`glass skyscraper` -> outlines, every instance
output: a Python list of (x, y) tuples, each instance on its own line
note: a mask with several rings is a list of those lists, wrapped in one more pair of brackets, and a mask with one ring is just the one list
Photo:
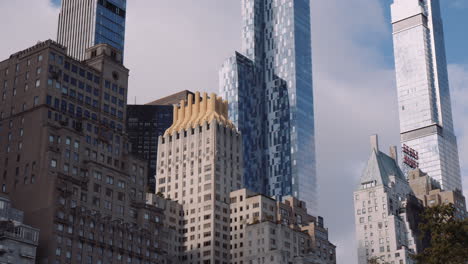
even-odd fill
[(220, 73), (220, 92), (229, 102), (229, 116), (242, 133), (244, 146), (245, 186), (254, 191), (278, 198), (288, 195), (292, 195), (306, 202), (309, 208), (316, 206), (316, 167), (312, 76), (310, 9), (310, 0), (242, 0), (242, 52), (237, 52), (224, 63)]
[(57, 38), (59, 43), (67, 47), (69, 55), (79, 60), (85, 60), (85, 50), (92, 46), (103, 43), (108, 44), (119, 50), (123, 57), (125, 34), (126, 0), (62, 0), (59, 17), (58, 34)]
[(398, 93), (401, 139), (402, 144), (414, 149), (419, 153), (419, 168), (440, 183), (442, 188), (446, 190), (462, 189), (461, 176), (456, 138), (454, 133), (444, 40), (444, 35), (439, 0), (394, 0), (391, 10), (392, 16), (396, 77)]

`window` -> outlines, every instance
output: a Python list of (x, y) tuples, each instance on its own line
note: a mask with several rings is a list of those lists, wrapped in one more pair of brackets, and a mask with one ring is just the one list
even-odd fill
[(55, 159), (51, 159), (51, 160), (50, 164), (52, 168), (56, 168), (57, 166), (57, 161)]
[(113, 184), (114, 182), (114, 180), (112, 176), (107, 176), (106, 179), (106, 183), (109, 184)]
[(40, 79), (36, 80), (35, 85), (36, 88), (40, 87), (40, 80), (38, 80)]

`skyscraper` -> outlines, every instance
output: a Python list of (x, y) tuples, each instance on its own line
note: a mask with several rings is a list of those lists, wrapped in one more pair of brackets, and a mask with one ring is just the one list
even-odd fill
[(462, 189), (461, 176), (456, 138), (454, 133), (449, 86), (445, 52), (444, 35), (439, 0), (395, 0), (391, 7), (393, 30), (394, 48), (399, 107), (401, 142), (419, 153), (419, 167), (430, 176), (439, 182), (442, 188), (446, 190)]
[(205, 92), (202, 98), (198, 91), (194, 96), (190, 93), (187, 100), (182, 100), (179, 106), (174, 106), (174, 121), (171, 127), (158, 140), (158, 159), (156, 181), (158, 193), (182, 205), (184, 219), (178, 223), (182, 225), (179, 232), (183, 238), (173, 244), (181, 243), (182, 253), (181, 260), (177, 263), (213, 263), (226, 264), (230, 263), (229, 251), (230, 237), (230, 192), (241, 188), (242, 180), (242, 162), (241, 135), (229, 119), (227, 114), (228, 108), (227, 102), (213, 94), (209, 98)]
[(108, 44), (119, 50), (123, 57), (125, 34), (126, 0), (62, 0), (59, 18), (58, 31), (57, 38), (58, 42), (68, 48), (68, 55), (79, 60), (85, 60), (86, 49), (98, 44)]
[(220, 92), (229, 102), (229, 117), (243, 134), (245, 169), (244, 179), (246, 187), (256, 192), (279, 198), (283, 196), (292, 195), (306, 202), (308, 206), (313, 208), (316, 203), (316, 168), (311, 53), (310, 0), (287, 0), (283, 1), (263, 0), (242, 0), (242, 52), (237, 52), (223, 64), (219, 74), (220, 82)]

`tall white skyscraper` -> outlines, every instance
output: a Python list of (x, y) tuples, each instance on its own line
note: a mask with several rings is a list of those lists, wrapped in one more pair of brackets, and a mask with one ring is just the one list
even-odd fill
[(103, 43), (108, 44), (119, 50), (123, 57), (124, 49), (125, 30), (126, 8), (126, 0), (61, 0), (61, 8), (59, 16), (57, 41), (68, 48), (68, 55), (80, 60), (84, 60), (86, 49), (92, 46)]
[(446, 190), (462, 189), (461, 176), (456, 138), (454, 134), (445, 49), (443, 28), (440, 10), (439, 0), (395, 0), (391, 8), (392, 18), (396, 75), (398, 93), (401, 139), (401, 143), (417, 151), (419, 160), (419, 168), (441, 184), (442, 188)]

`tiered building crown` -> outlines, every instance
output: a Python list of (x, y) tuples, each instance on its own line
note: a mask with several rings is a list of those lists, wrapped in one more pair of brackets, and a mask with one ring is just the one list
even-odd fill
[(206, 92), (201, 98), (200, 92), (196, 92), (195, 97), (191, 94), (188, 95), (188, 101), (181, 100), (179, 105), (174, 105), (173, 120), (173, 124), (165, 132), (164, 136), (171, 135), (175, 132), (178, 132), (190, 129), (203, 124), (204, 122), (210, 123), (214, 120), (222, 124), (231, 128), (235, 128), (235, 127), (228, 117), (228, 104), (227, 100), (223, 100), (222, 97), (217, 97), (215, 93), (212, 93), (209, 98)]

